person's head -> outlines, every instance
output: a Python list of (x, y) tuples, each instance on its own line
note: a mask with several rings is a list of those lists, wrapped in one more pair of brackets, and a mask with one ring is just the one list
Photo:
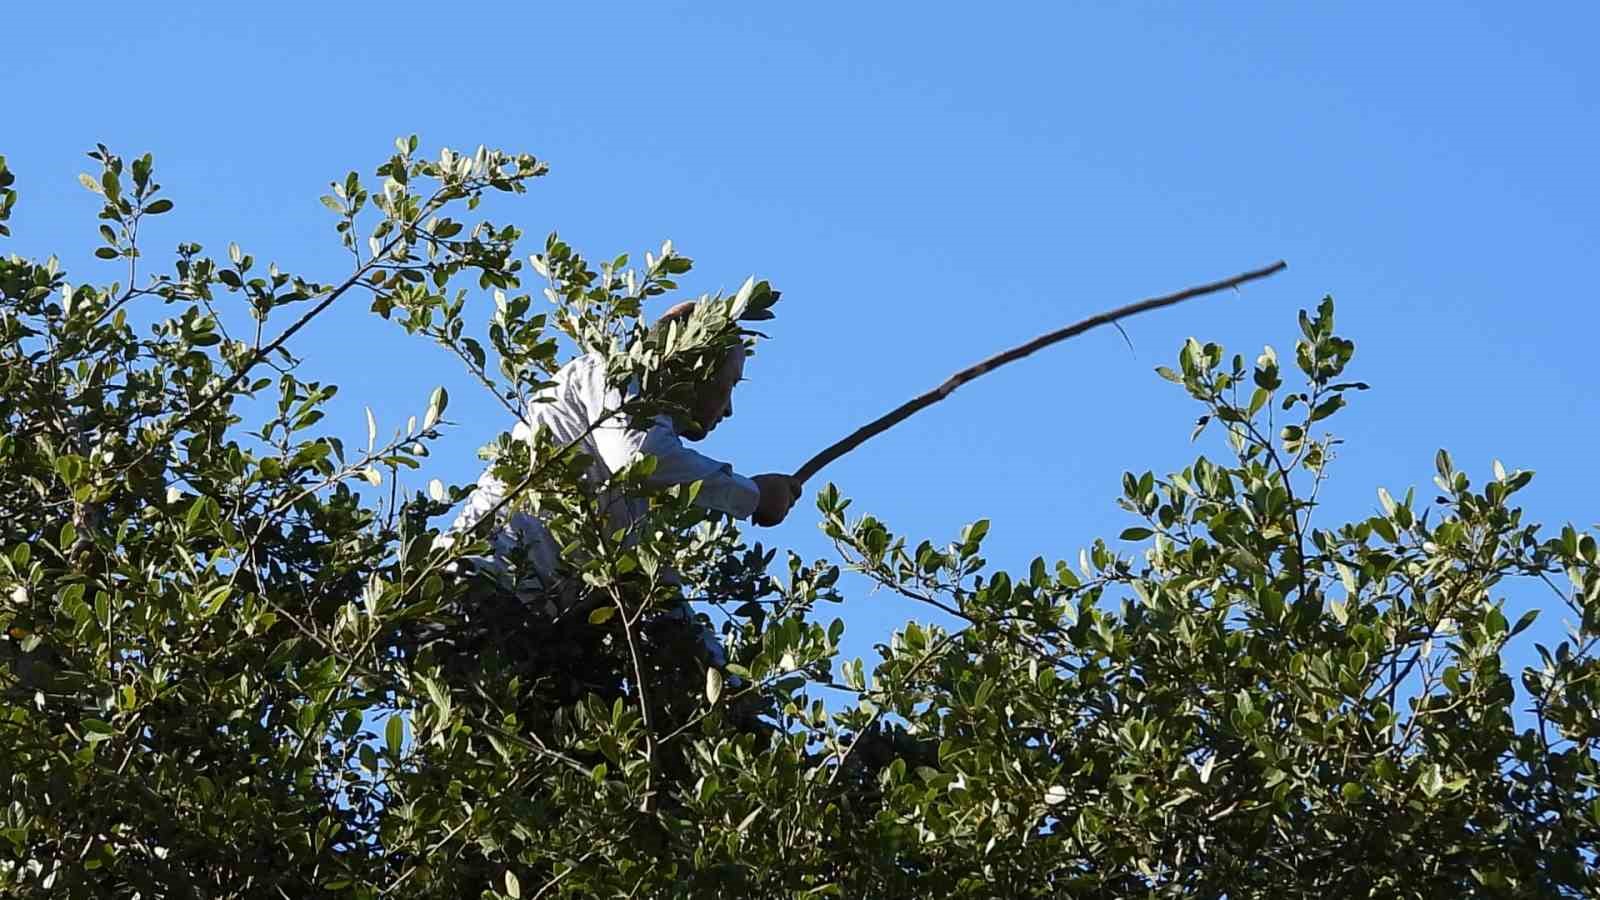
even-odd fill
[[(679, 435), (690, 441), (701, 440), (733, 413), (732, 393), (736, 384), (742, 379), (746, 352), (742, 341), (729, 350), (710, 381), (697, 382), (688, 403), (692, 421), (676, 423)], [(688, 301), (674, 306), (657, 320), (655, 328), (669, 327), (673, 322), (687, 319), (694, 312), (694, 301)]]

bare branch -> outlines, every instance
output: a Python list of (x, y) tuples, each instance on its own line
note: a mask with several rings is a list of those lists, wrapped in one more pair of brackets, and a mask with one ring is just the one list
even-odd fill
[(1001, 366), (1031, 354), (1038, 350), (1097, 327), (1143, 312), (1168, 306), (1193, 298), (1217, 292), (1270, 276), (1286, 268), (1286, 262), (1280, 260), (1272, 265), (1219, 281), (1194, 287), (1172, 294), (1148, 299), (1095, 315), (1069, 326), (1040, 336), (1024, 344), (991, 357), (952, 376), (938, 387), (909, 401), (861, 428), (817, 454), (794, 473), (793, 478), (801, 482), (807, 481), (824, 467), (869, 439), (899, 423), (919, 411), (943, 399), (964, 384)]

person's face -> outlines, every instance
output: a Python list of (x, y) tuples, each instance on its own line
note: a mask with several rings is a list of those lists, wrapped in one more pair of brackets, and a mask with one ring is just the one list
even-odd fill
[(712, 382), (700, 386), (694, 399), (691, 411), (694, 419), (681, 433), (682, 437), (692, 441), (702, 440), (724, 419), (733, 414), (732, 393), (736, 384), (742, 379), (745, 359), (743, 347), (731, 351)]

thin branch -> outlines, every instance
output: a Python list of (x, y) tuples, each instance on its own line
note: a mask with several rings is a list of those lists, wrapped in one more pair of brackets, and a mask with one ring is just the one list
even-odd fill
[(1280, 260), (1274, 264), (1220, 281), (1194, 287), (1172, 294), (1145, 300), (1095, 315), (1067, 327), (1040, 336), (1024, 344), (991, 357), (952, 376), (938, 387), (903, 404), (820, 452), (798, 469), (792, 478), (804, 483), (827, 465), (871, 438), (899, 423), (919, 411), (943, 399), (964, 384), (1001, 366), (1029, 355), (1038, 350), (1097, 327), (1143, 312), (1168, 306), (1193, 298), (1240, 286), (1245, 283), (1267, 277), (1285, 269), (1287, 264)]
[(597, 849), (588, 851), (578, 858), (573, 865), (553, 877), (548, 881), (536, 892), (532, 896), (532, 900), (538, 900), (555, 887), (565, 878), (573, 872), (577, 871), (579, 866), (600, 851)]
[[(192, 422), (205, 410), (245, 379), (253, 368), (287, 343), (287, 341), (357, 284), (366, 273), (366, 267), (361, 267), (293, 322), (268, 344), (253, 351), (250, 357), (242, 362), (238, 369), (207, 397), (193, 407), (188, 414), (178, 420), (172, 427), (172, 433)], [(388, 253), (399, 240), (396, 236), (380, 248), (380, 255)]]
[[(883, 713), (885, 704), (875, 703), (875, 707), (866, 724), (856, 732), (848, 746), (838, 756), (838, 761), (828, 777), (830, 786), (836, 783), (844, 771), (846, 765), (863, 738), (877, 722)], [(925, 666), (939, 656), (947, 646), (960, 638), (966, 633), (966, 628), (961, 631), (948, 633), (928, 649), (927, 653), (916, 662), (907, 673), (904, 683), (909, 687)]]

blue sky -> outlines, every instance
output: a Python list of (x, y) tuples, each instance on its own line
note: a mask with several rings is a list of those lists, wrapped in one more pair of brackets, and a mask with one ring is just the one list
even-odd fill
[[(750, 273), (771, 279), (786, 296), (731, 419), (706, 446), (747, 473), (792, 469), (834, 439), (974, 360), (1097, 310), (1287, 258), (1290, 271), (1253, 288), (1131, 321), (1132, 354), (1115, 331), (1096, 332), (983, 379), (825, 470), (857, 504), (915, 538), (947, 539), (972, 518), (992, 518), (991, 560), (1018, 568), (1035, 554), (1075, 559), (1078, 547), (1129, 524), (1114, 504), (1122, 471), (1179, 469), (1199, 451), (1186, 441), (1196, 409), (1154, 373), (1190, 334), (1249, 354), (1293, 346), (1295, 310), (1335, 294), (1340, 331), (1359, 345), (1352, 374), (1375, 386), (1333, 422), (1346, 442), (1326, 496), (1327, 523), (1377, 510), (1375, 488), (1430, 490), (1434, 450), (1445, 446), (1481, 483), (1494, 459), (1540, 472), (1524, 496), (1533, 520), (1593, 524), (1600, 509), (1594, 399), (1600, 73), (1592, 45), (1600, 14), (1592, 4), (1065, 4), (525, 4), (521, 8), (428, 4), (142, 4), (127, 7), (14, 4), (1, 19), (9, 46), (0, 84), (8, 109), (0, 143), (23, 193), (4, 252), (60, 256), (76, 282), (120, 275), (93, 259), (96, 201), (75, 183), (96, 140), (127, 156), (151, 150), (176, 208), (144, 234), (152, 262), (182, 239), (221, 253), (229, 240), (289, 270), (332, 281), (347, 265), (318, 194), (351, 167), (370, 174), (397, 135), (419, 132), (426, 150), (489, 144), (549, 159), (552, 175), (491, 215), (526, 229), (529, 251), (551, 229), (596, 258), (654, 248), (666, 237), (698, 262), (689, 290), (733, 289)], [(439, 354), (349, 304), (317, 323), (299, 344), (308, 375), (343, 385), (328, 426), (360, 443), (369, 403), (385, 426), (421, 412), (434, 385), (450, 385), (458, 427), (423, 477), (475, 478), (474, 448), (506, 426), (504, 412)], [(883, 595), (855, 595), (845, 608), (848, 654), (865, 654), (912, 610)], [(785, 525), (760, 537), (812, 557), (826, 554), (809, 501)]]

